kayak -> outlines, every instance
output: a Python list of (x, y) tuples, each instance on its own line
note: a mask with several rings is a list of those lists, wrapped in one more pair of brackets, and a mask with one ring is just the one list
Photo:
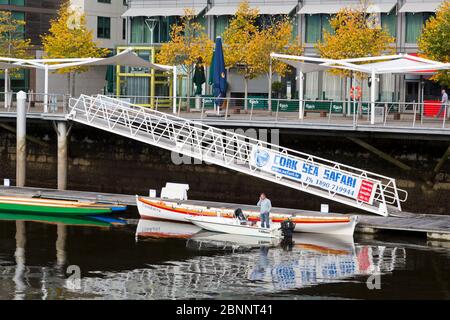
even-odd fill
[(111, 213), (111, 208), (103, 206), (99, 206), (79, 203), (66, 203), (66, 201), (51, 200), (51, 201), (43, 199), (3, 197), (0, 197), (0, 212), (13, 213), (34, 213), (48, 215), (72, 215), (76, 216), (106, 214)]
[(0, 201), (3, 201), (28, 202), (43, 204), (54, 204), (68, 206), (84, 207), (103, 208), (108, 208), (112, 211), (125, 211), (128, 207), (125, 205), (115, 204), (111, 204), (99, 202), (84, 202), (75, 200), (57, 199), (41, 197), (32, 197), (34, 198), (26, 197), (2, 196), (0, 196)]

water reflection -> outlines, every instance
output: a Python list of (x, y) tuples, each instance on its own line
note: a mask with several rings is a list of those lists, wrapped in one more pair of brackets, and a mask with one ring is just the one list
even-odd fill
[[(448, 279), (448, 250), (441, 255), (433, 253), (426, 257), (423, 245), (406, 250), (407, 244), (395, 245), (380, 241), (371, 241), (367, 244), (355, 243), (352, 237), (340, 237), (315, 234), (294, 234), (293, 244), (289, 246), (267, 240), (201, 231), (195, 225), (160, 221), (140, 220), (137, 225), (130, 225), (117, 228), (88, 225), (88, 221), (70, 221), (74, 224), (51, 221), (30, 222), (24, 220), (0, 221), (0, 299), (72, 299), (76, 298), (145, 299), (216, 298), (230, 299), (264, 297), (275, 295), (287, 297), (301, 290), (313, 288), (319, 289), (328, 284), (339, 284), (333, 290), (357, 283), (364, 285), (369, 275), (376, 274), (386, 275), (396, 271), (395, 276), (399, 277), (397, 291), (408, 293), (410, 278), (401, 278), (402, 271), (407, 269), (406, 259), (410, 261), (408, 270), (420, 269), (427, 276), (414, 278), (418, 281), (425, 281), (426, 286), (433, 288), (435, 279)], [(81, 268), (81, 277), (78, 282), (69, 282), (67, 269), (68, 265)], [(423, 267), (428, 261), (431, 266)]]
[[(33, 284), (34, 280), (38, 280), (43, 299), (47, 299), (49, 295), (49, 282), (57, 282), (59, 287), (63, 286), (65, 274), (64, 268), (67, 260), (66, 249), (67, 227), (70, 226), (110, 227), (110, 223), (98, 220), (94, 217), (63, 217), (27, 214), (5, 213), (0, 213), (0, 221), (11, 221), (15, 223), (15, 250), (14, 254), (15, 262), (15, 266), (8, 266), (9, 262), (0, 260), (1, 270), (0, 274), (3, 279), (6, 278), (13, 272), (12, 280), (14, 284), (14, 294), (12, 299), (17, 300), (23, 300), (27, 298), (27, 291)], [(26, 225), (27, 222), (33, 222), (48, 225), (56, 225), (56, 240), (55, 244), (56, 254), (56, 264), (54, 268), (42, 267), (34, 267), (26, 265), (26, 246), (27, 242)]]
[[(260, 243), (265, 240), (241, 236), (204, 232), (191, 225), (187, 224), (147, 220), (141, 220), (138, 225), (137, 234), (138, 241), (144, 241), (146, 236), (153, 238), (164, 238), (171, 237), (187, 239), (186, 244), (188, 249), (194, 249), (198, 252), (216, 250), (213, 256), (200, 255), (181, 261), (168, 261), (163, 264), (149, 264), (148, 268), (136, 269), (125, 272), (103, 273), (101, 278), (85, 278), (83, 291), (110, 298), (177, 298), (247, 297), (253, 294), (270, 294), (275, 292), (312, 286), (324, 283), (341, 282), (374, 272), (382, 273), (391, 272), (396, 267), (404, 267), (406, 256), (405, 250), (398, 251), (394, 248), (388, 248), (381, 246), (355, 246), (352, 237), (333, 237), (315, 234), (295, 234), (293, 246), (287, 251), (273, 243)], [(226, 249), (232, 249), (231, 253)]]

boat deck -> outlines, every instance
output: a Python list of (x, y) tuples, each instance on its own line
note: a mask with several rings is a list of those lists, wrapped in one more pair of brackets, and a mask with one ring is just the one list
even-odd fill
[[(369, 233), (373, 233), (384, 230), (390, 230), (406, 232), (425, 233), (429, 239), (444, 240), (450, 240), (450, 215), (417, 214), (406, 212), (394, 213), (394, 215), (387, 217), (373, 215), (359, 214), (359, 222), (357, 227), (357, 231)], [(136, 206), (135, 195), (130, 195), (67, 190), (63, 191), (52, 189), (24, 187), (26, 188), (10, 187), (0, 186), (0, 196), (19, 196), (26, 197), (39, 196), (56, 199), (86, 201), (100, 201), (113, 204), (122, 204), (132, 206)], [(216, 202), (196, 200), (187, 200), (185, 201), (173, 200), (175, 202), (192, 205), (197, 205), (209, 207), (233, 209), (240, 208), (244, 210), (258, 210), (257, 206), (220, 202)], [(284, 208), (273, 208), (273, 212), (291, 214), (299, 214), (313, 216), (323, 216), (321, 212)], [(343, 214), (333, 213), (329, 214), (338, 216)], [(351, 213), (343, 215), (351, 215)]]

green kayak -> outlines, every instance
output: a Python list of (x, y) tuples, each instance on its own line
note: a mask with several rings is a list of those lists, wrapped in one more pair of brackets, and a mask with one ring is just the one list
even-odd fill
[(0, 201), (0, 212), (13, 213), (37, 213), (47, 215), (54, 215), (77, 216), (92, 215), (107, 214), (112, 212), (111, 208), (101, 207), (75, 206), (61, 206), (44, 204), (32, 203), (19, 202), (15, 203), (9, 201), (7, 202)]
[(108, 222), (100, 221), (95, 219), (83, 217), (57, 216), (53, 216), (37, 215), (29, 214), (7, 213), (0, 213), (0, 220), (13, 221), (29, 221), (46, 223), (55, 224), (61, 224), (73, 226), (81, 226), (104, 227), (108, 227), (112, 225)]

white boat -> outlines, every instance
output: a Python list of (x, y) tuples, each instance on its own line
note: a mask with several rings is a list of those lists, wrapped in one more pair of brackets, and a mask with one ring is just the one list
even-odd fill
[[(190, 217), (198, 217), (200, 216), (213, 217), (234, 218), (234, 210), (229, 208), (218, 208), (189, 204), (184, 202), (170, 201), (140, 197), (136, 196), (137, 207), (140, 215), (143, 218), (163, 220), (171, 221), (188, 222)], [(272, 223), (279, 223), (289, 218), (296, 224), (294, 232), (311, 233), (317, 233), (337, 235), (346, 235), (353, 236), (354, 230), (358, 220), (358, 216), (353, 216), (330, 214), (315, 214), (309, 213), (292, 215), (288, 214), (278, 213), (275, 210), (270, 216)], [(255, 222), (259, 222), (259, 211), (243, 210), (249, 221)]]
[(246, 222), (242, 223), (238, 219), (232, 218), (215, 217), (199, 216), (196, 217), (193, 216), (186, 218), (194, 224), (209, 231), (253, 237), (270, 238), (281, 238), (281, 232), (279, 228), (275, 226), (271, 226), (270, 228), (261, 228), (259, 224), (247, 224)]

